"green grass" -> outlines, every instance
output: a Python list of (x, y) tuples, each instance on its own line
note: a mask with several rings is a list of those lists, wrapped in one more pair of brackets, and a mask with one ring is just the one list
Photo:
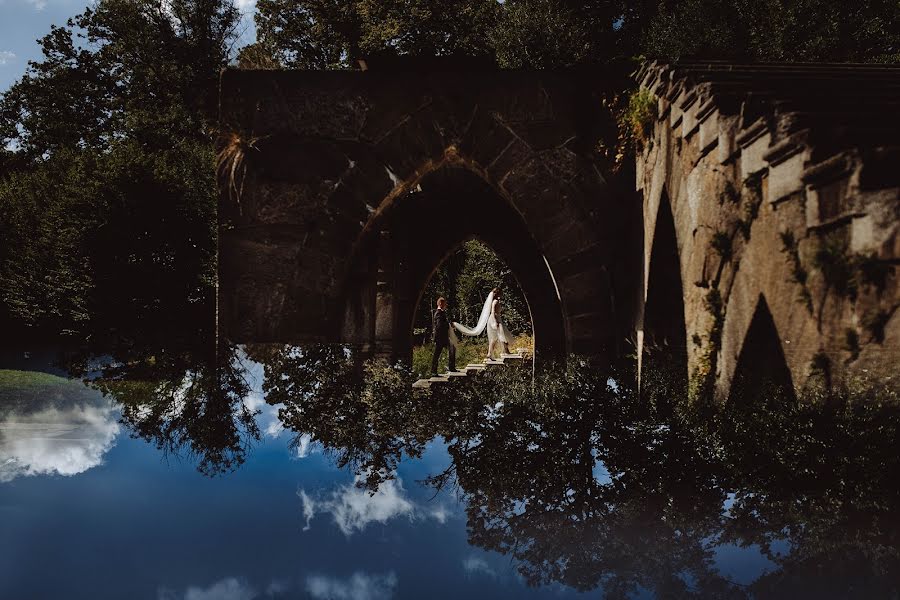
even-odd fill
[(0, 369), (0, 390), (6, 391), (12, 389), (22, 390), (48, 386), (60, 385), (70, 383), (67, 379), (46, 373), (31, 371), (5, 370)]
[(71, 380), (42, 372), (11, 370), (0, 370), (0, 408), (25, 408), (63, 401), (91, 400), (96, 398), (100, 393), (87, 387), (79, 380)]

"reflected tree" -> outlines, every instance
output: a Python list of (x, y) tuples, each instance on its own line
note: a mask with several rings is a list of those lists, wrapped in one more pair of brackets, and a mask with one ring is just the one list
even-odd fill
[[(681, 381), (666, 383), (666, 376), (645, 378), (640, 393), (586, 361), (571, 358), (566, 366), (532, 374), (529, 370), (497, 369), (424, 394), (412, 393), (405, 371), (379, 362), (360, 362), (344, 349), (322, 347), (308, 350), (280, 349), (265, 357), (267, 402), (285, 405), (279, 415), (296, 436), (310, 435), (336, 457), (339, 464), (352, 466), (371, 492), (393, 474), (403, 456), (418, 457), (430, 438), (446, 441), (452, 465), (423, 482), (437, 490), (455, 489), (465, 501), (470, 544), (511, 556), (530, 585), (560, 583), (582, 591), (601, 589), (607, 598), (625, 598), (645, 590), (666, 598), (823, 597), (892, 597), (898, 595), (898, 491), (893, 483), (900, 473), (896, 454), (900, 401), (891, 390), (869, 384), (846, 390), (815, 390), (798, 397), (771, 388), (723, 405), (687, 399)], [(717, 551), (725, 545), (759, 549), (774, 567), (747, 587), (729, 580), (717, 566)]]
[(455, 482), (467, 501), (469, 541), (478, 546), (512, 555), (529, 585), (559, 582), (584, 592), (601, 586), (607, 598), (625, 598), (641, 589), (651, 590), (659, 597), (740, 597), (740, 590), (716, 572), (713, 562), (714, 539), (721, 522), (722, 505), (726, 495), (721, 470), (713, 451), (687, 427), (671, 418), (669, 409), (646, 402), (586, 362), (576, 362), (566, 369), (542, 374), (534, 386), (527, 372), (509, 371), (497, 374), (496, 382), (477, 382), (470, 394), (479, 400), (471, 406), (478, 417), (448, 420), (452, 467), (429, 481), (439, 487)]
[(267, 403), (279, 406), (279, 418), (285, 427), (296, 433), (291, 444), (296, 448), (305, 436), (322, 446), (325, 452), (333, 456), (340, 467), (349, 466), (365, 476), (359, 482), (374, 492), (382, 481), (393, 477), (397, 466), (403, 456), (419, 458), (433, 434), (422, 420), (420, 397), (414, 394), (411, 387), (412, 377), (407, 369), (377, 360), (362, 361), (344, 346), (319, 345), (302, 347), (282, 346), (253, 346), (248, 349), (248, 355), (264, 365), (265, 378), (263, 386)]
[(900, 490), (896, 483), (900, 474), (900, 462), (896, 450), (900, 435), (900, 396), (885, 383), (857, 380), (840, 389), (811, 389), (799, 399), (771, 390), (750, 402), (731, 403), (723, 412), (722, 449), (729, 471), (734, 474), (735, 497), (722, 539), (746, 546), (756, 543), (779, 568), (757, 580), (751, 587), (755, 597), (813, 597), (817, 598), (890, 597), (900, 596)]
[(209, 477), (229, 473), (241, 466), (251, 445), (261, 437), (255, 417), (258, 412), (251, 410), (245, 402), (250, 390), (246, 377), (246, 371), (236, 347), (223, 344), (212, 357), (207, 353), (144, 348), (144, 360), (125, 362), (106, 356), (100, 365), (83, 355), (68, 364), (75, 375), (85, 377), (88, 384), (116, 400), (121, 406), (121, 421), (131, 432), (132, 436), (154, 444), (165, 456), (188, 457), (196, 461), (198, 470)]

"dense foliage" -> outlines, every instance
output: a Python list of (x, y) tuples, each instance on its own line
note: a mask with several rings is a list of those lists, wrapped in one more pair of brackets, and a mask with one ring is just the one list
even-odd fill
[(103, 0), (40, 39), (44, 60), (30, 63), (28, 71), (0, 100), (0, 141), (12, 150), (4, 159), (11, 169), (0, 178), (0, 308), (0, 319), (28, 327), (31, 337), (37, 332), (91, 334), (92, 339), (108, 337), (122, 344), (148, 336), (177, 335), (181, 325), (207, 322), (215, 279), (215, 186), (212, 143), (217, 72), (226, 63), (239, 13), (230, 2), (222, 0)]
[(644, 36), (643, 51), (647, 56), (674, 59), (696, 56), (710, 58), (773, 61), (817, 61), (900, 62), (900, 4), (891, 0), (861, 0), (854, 2), (835, 0), (679, 0), (674, 2), (662, 2)]
[(849, 3), (838, 0), (650, 0), (635, 2), (620, 0), (594, 0), (583, 2), (560, 0), (468, 0), (446, 3), (407, 0), (390, 2), (319, 0), (259, 0), (257, 17), (258, 43), (244, 52), (248, 66), (283, 65), (294, 68), (355, 68), (357, 57), (382, 54), (419, 55), (461, 55), (485, 57), (506, 68), (548, 68), (585, 63), (605, 63), (618, 58), (640, 55), (652, 58), (675, 59), (690, 57), (796, 61), (815, 60), (892, 62), (900, 59), (900, 6), (889, 0), (865, 0)]

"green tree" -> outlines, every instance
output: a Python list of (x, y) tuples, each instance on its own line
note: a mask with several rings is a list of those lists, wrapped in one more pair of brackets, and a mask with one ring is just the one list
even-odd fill
[(239, 14), (230, 0), (102, 0), (40, 40), (44, 59), (30, 63), (27, 73), (0, 98), (0, 143), (15, 150), (3, 159), (15, 169), (0, 181), (0, 230), (11, 235), (0, 249), (0, 297), (7, 315), (48, 331), (72, 330), (125, 342), (148, 335), (161, 336), (183, 328), (195, 328), (213, 296), (215, 271), (215, 210), (217, 199), (212, 141), (215, 130), (216, 83), (219, 69), (227, 63)]
[(497, 20), (490, 33), (490, 40), (496, 56), (498, 65), (505, 68), (530, 68), (545, 69), (584, 63), (605, 62), (619, 55), (619, 47), (625, 43), (627, 30), (622, 28), (625, 8), (624, 3), (619, 1), (595, 0), (584, 2), (568, 2), (564, 0), (510, 0), (504, 4)]
[(328, 69), (355, 68), (358, 57), (385, 52), (424, 56), (457, 54), (482, 55), (489, 53), (486, 34), (498, 8), (496, 0), (461, 0), (453, 2), (430, 2), (426, 0), (397, 0), (390, 2), (367, 0), (342, 1), (338, 0), (260, 0), (257, 5), (256, 23), (258, 40), (254, 48), (243, 51), (246, 57), (261, 53), (273, 57), (284, 66), (303, 69)]
[(894, 62), (900, 59), (900, 6), (891, 0), (864, 0), (852, 3), (835, 0), (664, 0), (592, 0), (584, 3), (571, 0), (465, 0), (441, 3), (412, 0), (338, 2), (334, 0), (259, 0), (257, 20), (259, 43), (246, 51), (250, 65), (275, 61), (292, 68), (315, 69), (356, 68), (355, 58), (384, 52), (410, 56), (457, 55), (492, 57), (503, 68), (554, 68), (585, 63), (604, 63), (638, 55), (673, 60), (689, 57), (791, 61), (816, 60)]
[(643, 47), (645, 55), (675, 60), (687, 57), (695, 57), (742, 60), (896, 62), (900, 59), (900, 5), (892, 0), (865, 0), (850, 3), (836, 0), (676, 0), (662, 2), (645, 34)]

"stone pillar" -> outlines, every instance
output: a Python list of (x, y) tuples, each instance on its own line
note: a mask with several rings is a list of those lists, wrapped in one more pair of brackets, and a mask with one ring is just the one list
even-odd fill
[(379, 234), (377, 253), (377, 272), (375, 302), (375, 318), (374, 353), (377, 358), (393, 359), (397, 307), (394, 291), (396, 286), (394, 251), (391, 232), (383, 230)]
[(375, 352), (374, 344), (376, 321), (376, 297), (377, 257), (373, 252), (353, 268), (354, 272), (347, 288), (351, 293), (346, 299), (340, 338), (341, 342), (352, 346), (362, 358), (370, 356)]

